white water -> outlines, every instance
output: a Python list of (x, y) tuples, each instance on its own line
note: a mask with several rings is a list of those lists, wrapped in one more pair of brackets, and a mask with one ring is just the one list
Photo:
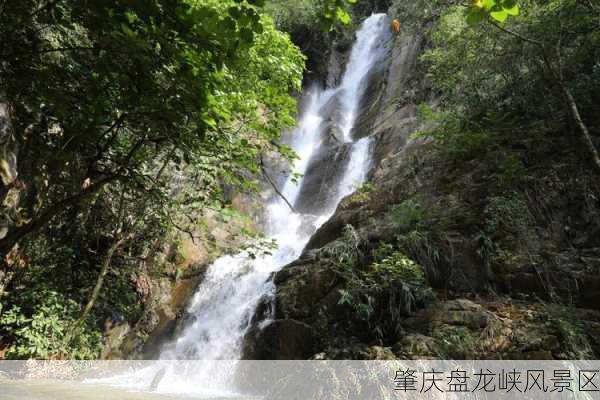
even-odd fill
[[(208, 360), (232, 360), (230, 365), (223, 367), (223, 363), (202, 363), (202, 370), (180, 370), (179, 364), (160, 361), (155, 367), (118, 380), (121, 384), (140, 389), (149, 389), (163, 393), (182, 393), (208, 396), (223, 395), (232, 387), (231, 380), (236, 361), (241, 357), (244, 336), (250, 327), (250, 322), (261, 299), (274, 294), (274, 288), (269, 279), (271, 274), (298, 258), (309, 239), (320, 226), (331, 217), (333, 210), (311, 210), (311, 214), (301, 214), (293, 212), (280, 197), (276, 197), (266, 206), (267, 220), (266, 235), (276, 240), (278, 247), (271, 255), (253, 259), (245, 252), (232, 256), (221, 257), (208, 270), (205, 278), (195, 294), (188, 311), (194, 320), (187, 325), (178, 339), (164, 348), (160, 356), (161, 360), (199, 359)], [(322, 91), (316, 89), (312, 91), (308, 105), (303, 113), (293, 134), (291, 145), (300, 157), (295, 166), (295, 171), (303, 174), (308, 167), (311, 157), (321, 144), (322, 108), (334, 94), (341, 94), (341, 122), (346, 142), (351, 143), (351, 133), (364, 89), (365, 79), (369, 71), (383, 56), (384, 37), (387, 27), (384, 14), (377, 14), (367, 19), (359, 30), (344, 77), (339, 88)], [(366, 137), (352, 144), (350, 156), (343, 178), (337, 185), (335, 204), (355, 190), (365, 178), (370, 166), (370, 138)], [(301, 183), (294, 183), (290, 176), (282, 189), (282, 193), (293, 205), (298, 199)]]
[(344, 112), (342, 116), (341, 126), (345, 141), (352, 142), (352, 130), (356, 121), (358, 109), (365, 90), (364, 83), (364, 78), (372, 68), (386, 53), (386, 40), (384, 40), (386, 28), (384, 14), (378, 14), (371, 17), (364, 22), (362, 27), (357, 33), (357, 39), (352, 49), (345, 73), (341, 81), (340, 90), (344, 90), (344, 94), (341, 99)]

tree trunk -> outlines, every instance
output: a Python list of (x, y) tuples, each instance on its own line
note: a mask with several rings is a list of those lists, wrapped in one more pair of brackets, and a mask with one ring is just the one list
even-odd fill
[(596, 171), (600, 173), (600, 156), (594, 144), (591, 136), (587, 127), (583, 121), (580, 114), (575, 100), (567, 86), (559, 79), (559, 84), (567, 102), (571, 114), (581, 134), (582, 140), (590, 154), (593, 165)]
[(97, 278), (96, 283), (88, 300), (80, 315), (71, 327), (65, 339), (65, 346), (69, 345), (75, 335), (79, 333), (79, 328), (83, 325), (85, 321), (95, 305), (103, 285), (105, 277), (107, 274), (110, 267), (113, 256), (120, 246), (127, 240), (124, 236), (112, 244), (107, 251), (102, 264), (100, 272)]
[(575, 99), (564, 81), (561, 72), (562, 68), (560, 54), (558, 54), (558, 69), (553, 66), (550, 55), (545, 46), (541, 41), (526, 37), (517, 32), (508, 29), (493, 21), (488, 20), (495, 27), (502, 31), (520, 39), (525, 42), (531, 43), (539, 48), (541, 52), (543, 63), (546, 67), (550, 75), (559, 87), (566, 100), (568, 111), (571, 115), (580, 132), (583, 142), (590, 154), (592, 165), (597, 173), (600, 173), (600, 157), (591, 137), (588, 129), (580, 115)]

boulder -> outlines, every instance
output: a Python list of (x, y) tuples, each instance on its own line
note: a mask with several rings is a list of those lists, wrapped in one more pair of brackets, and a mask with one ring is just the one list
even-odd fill
[(291, 319), (285, 319), (281, 320), (273, 320), (262, 328), (258, 327), (251, 328), (246, 336), (244, 345), (243, 354), (243, 359), (268, 360), (307, 359), (315, 352), (316, 344), (316, 340), (315, 333), (312, 327), (302, 322)]
[(484, 329), (493, 318), (492, 314), (484, 309), (481, 305), (475, 303), (469, 300), (463, 299), (458, 299), (456, 300), (448, 301), (435, 306), (436, 311), (431, 316), (431, 320), (435, 321), (439, 321), (446, 324), (464, 326), (473, 329)]
[(329, 264), (316, 262), (316, 264), (298, 265), (293, 267), (285, 268), (276, 275), (274, 281), (277, 287), (276, 296), (276, 314), (277, 318), (289, 318), (302, 319), (307, 318), (314, 314), (315, 309), (321, 300), (326, 298), (335, 288), (338, 277)]

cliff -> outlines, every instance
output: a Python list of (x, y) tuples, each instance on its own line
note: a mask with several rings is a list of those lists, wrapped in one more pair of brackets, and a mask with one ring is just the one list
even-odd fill
[[(354, 135), (373, 135), (376, 139), (372, 169), (368, 181), (355, 194), (344, 199), (331, 219), (314, 234), (300, 258), (273, 276), (276, 287), (275, 318), (265, 326), (256, 326), (247, 337), (246, 357), (265, 359), (309, 358), (370, 359), (411, 358), (545, 359), (596, 358), (600, 351), (600, 203), (600, 186), (596, 175), (589, 169), (578, 167), (578, 156), (566, 150), (570, 139), (555, 135), (550, 143), (531, 127), (528, 137), (514, 134), (520, 127), (514, 126), (508, 133), (497, 130), (492, 147), (455, 156), (425, 135), (418, 135), (436, 124), (423, 116), (439, 107), (439, 93), (432, 88), (423, 54), (432, 45), (432, 28), (440, 13), (394, 2), (387, 14), (408, 18), (406, 27), (387, 44), (389, 56), (372, 70)], [(329, 82), (344, 61), (345, 54), (331, 50)], [(515, 172), (514, 164), (524, 165)]]

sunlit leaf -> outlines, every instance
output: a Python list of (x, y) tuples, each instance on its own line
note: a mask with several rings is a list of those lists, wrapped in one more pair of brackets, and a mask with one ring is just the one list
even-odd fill
[(499, 22), (503, 22), (507, 19), (508, 15), (509, 14), (505, 11), (507, 10), (502, 10), (498, 11), (494, 11), (490, 13), (490, 16), (495, 20)]

